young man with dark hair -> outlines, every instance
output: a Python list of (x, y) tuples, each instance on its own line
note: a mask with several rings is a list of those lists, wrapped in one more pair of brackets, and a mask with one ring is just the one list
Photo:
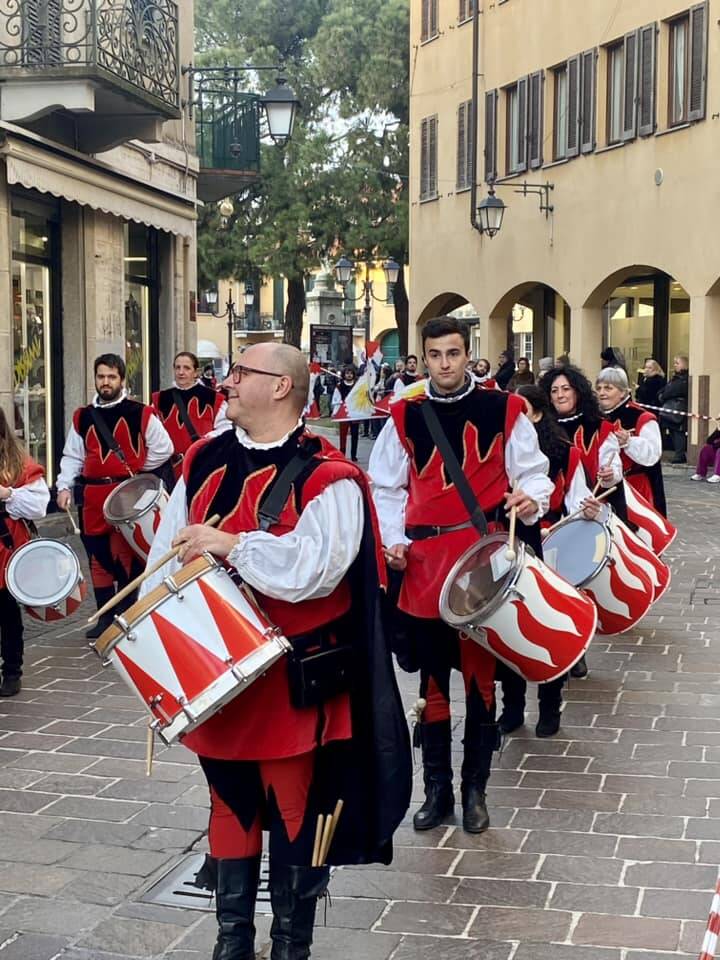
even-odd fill
[(231, 428), (226, 416), (227, 404), (223, 395), (202, 383), (198, 376), (199, 366), (197, 357), (192, 352), (182, 351), (175, 356), (173, 364), (174, 378), (172, 387), (152, 393), (152, 406), (173, 441), (173, 457), (172, 464), (175, 481), (180, 476), (183, 458), (192, 443), (214, 430), (218, 431)]
[(393, 392), (395, 397), (400, 396), (405, 389), (423, 378), (417, 372), (418, 359), (416, 355), (410, 354), (405, 358), (403, 371), (399, 373), (393, 385)]
[(482, 388), (465, 369), (469, 359), (469, 332), (465, 324), (452, 317), (440, 317), (428, 322), (422, 330), (423, 356), (429, 378), (410, 387), (390, 407), (391, 416), (376, 442), (369, 466), (386, 558), (391, 569), (404, 572), (398, 603), (411, 657), (420, 666), (420, 695), (426, 702), (420, 726), (423, 758), (426, 800), (413, 819), (416, 830), (431, 829), (453, 812), (454, 804), (451, 758), (450, 669), (461, 669), (466, 688), (466, 713), (462, 775), (463, 828), (477, 834), (490, 826), (485, 796), (493, 752), (500, 742), (495, 716), (495, 658), (473, 640), (459, 634), (439, 618), (439, 597), (445, 578), (462, 553), (479, 538), (426, 423), (422, 407), (430, 403), (444, 433), (492, 530), (505, 528), (507, 513), (514, 506), (519, 517), (518, 536), (540, 549), (539, 518), (546, 512), (553, 487), (548, 477), (548, 461), (539, 448), (536, 432), (525, 414), (523, 398)]
[[(121, 534), (106, 522), (103, 512), (104, 503), (112, 491), (131, 475), (141, 470), (152, 471), (162, 466), (172, 454), (172, 441), (151, 407), (129, 398), (125, 386), (126, 363), (119, 355), (109, 353), (98, 356), (93, 364), (96, 393), (92, 403), (75, 411), (63, 452), (57, 484), (57, 505), (65, 511), (72, 501), (74, 487), (82, 538), (90, 563), (91, 578), (98, 610), (142, 570), (142, 564)], [(85, 635), (91, 639), (99, 637), (112, 620), (113, 614), (127, 608), (135, 599), (131, 596), (120, 606), (100, 619)]]

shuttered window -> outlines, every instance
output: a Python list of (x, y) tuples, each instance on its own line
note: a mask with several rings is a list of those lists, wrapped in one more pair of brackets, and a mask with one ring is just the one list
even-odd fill
[(23, 27), (24, 31), (23, 46), (23, 65), (36, 66), (46, 66), (57, 65), (62, 62), (61, 48), (61, 21), (62, 15), (61, 0), (27, 0), (23, 14)]
[(700, 3), (690, 9), (689, 105), (688, 119), (692, 121), (704, 118), (706, 102), (707, 49), (708, 33), (708, 12), (707, 3)]
[(485, 169), (484, 173), (486, 182), (494, 181), (498, 176), (497, 165), (497, 103), (498, 93), (496, 89), (485, 93), (485, 140), (484, 153)]
[(506, 115), (507, 149), (506, 166), (508, 174), (519, 173), (527, 170), (528, 162), (528, 145), (527, 140), (528, 118), (528, 77), (524, 77), (505, 91), (506, 99)]
[(579, 123), (580, 137), (580, 148), (582, 153), (589, 153), (594, 151), (596, 144), (595, 128), (596, 120), (596, 69), (597, 55), (595, 50), (585, 52), (581, 56), (580, 111)]
[(639, 53), (638, 58), (638, 136), (648, 136), (653, 134), (656, 126), (655, 113), (656, 55), (656, 43), (657, 31), (654, 23), (639, 29), (638, 34)]
[(568, 144), (567, 139), (568, 91), (568, 76), (567, 63), (554, 71), (554, 147), (553, 156), (555, 160), (564, 159), (567, 155)]
[(567, 127), (567, 144), (566, 157), (572, 157), (577, 156), (579, 152), (579, 127), (580, 111), (581, 57), (578, 55), (569, 59), (567, 63), (567, 109), (566, 113)]
[(421, 0), (421, 43), (438, 36), (438, 0)]
[(623, 125), (622, 140), (627, 141), (635, 138), (637, 130), (637, 91), (638, 71), (637, 67), (638, 35), (636, 31), (626, 35), (624, 39), (623, 80)]
[(529, 75), (528, 112), (528, 160), (530, 169), (537, 169), (543, 165), (543, 137), (544, 129), (543, 116), (544, 74), (542, 70)]
[(607, 53), (608, 74), (607, 79), (607, 140), (608, 144), (619, 143), (622, 139), (624, 110), (624, 43), (620, 42), (608, 48)]
[(436, 116), (426, 118), (421, 121), (420, 181), (420, 201), (437, 198), (437, 128), (438, 120)]
[(459, 0), (458, 21), (461, 23), (471, 19), (474, 13), (474, 0)]
[(690, 8), (688, 12), (670, 23), (669, 94), (669, 105), (668, 114), (670, 126), (704, 119), (706, 107), (707, 74), (708, 11), (707, 3), (700, 3)]
[(457, 161), (456, 188), (460, 190), (469, 188), (472, 182), (473, 172), (472, 168), (473, 160), (472, 154), (473, 132), (472, 101), (467, 101), (460, 104), (458, 108), (457, 133)]

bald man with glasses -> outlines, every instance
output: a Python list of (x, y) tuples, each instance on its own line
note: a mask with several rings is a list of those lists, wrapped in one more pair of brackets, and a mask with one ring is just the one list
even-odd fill
[[(381, 623), (379, 603), (386, 573), (366, 476), (327, 441), (307, 431), (301, 417), (309, 392), (309, 370), (302, 353), (289, 345), (262, 343), (247, 348), (224, 382), (233, 430), (197, 442), (186, 454), (182, 475), (167, 507), (152, 547), (150, 564), (173, 544), (180, 547), (179, 556), (143, 585), (145, 593), (178, 568), (206, 551), (223, 560), (252, 590), (262, 610), (293, 644), (293, 654), (273, 664), (265, 675), (182, 740), (198, 756), (210, 788), (209, 858), (206, 873), (215, 889), (219, 934), (212, 960), (248, 960), (254, 956), (254, 908), (260, 868), (263, 828), (269, 831), (272, 960), (304, 960), (309, 957), (317, 899), (328, 888), (329, 868), (310, 866), (318, 814), (331, 812), (340, 798), (345, 805), (327, 860), (329, 864), (391, 862), (393, 833), (410, 804), (411, 767), (407, 728)], [(311, 703), (291, 666), (319, 649), (339, 663), (350, 656), (352, 665), (343, 684), (339, 669)], [(284, 501), (282, 508), (262, 514), (270, 499)], [(204, 524), (213, 513), (223, 518), (215, 529)]]

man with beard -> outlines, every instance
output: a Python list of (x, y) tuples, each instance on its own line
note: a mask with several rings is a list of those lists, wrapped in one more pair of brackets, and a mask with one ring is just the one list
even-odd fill
[[(74, 486), (82, 538), (90, 563), (91, 578), (98, 610), (142, 570), (142, 564), (122, 535), (104, 519), (103, 506), (107, 498), (120, 483), (139, 471), (152, 471), (162, 466), (172, 455), (172, 441), (151, 407), (129, 398), (125, 386), (126, 363), (120, 356), (108, 353), (95, 358), (94, 369), (96, 394), (91, 404), (77, 409), (74, 414), (63, 452), (57, 484), (57, 505), (62, 510), (69, 509)], [(116, 607), (114, 611), (103, 616), (85, 635), (91, 639), (99, 637), (120, 610)], [(125, 609), (134, 601), (131, 595), (120, 609)]]
[(152, 406), (172, 439), (174, 451), (172, 464), (175, 481), (180, 477), (184, 455), (194, 442), (211, 431), (231, 428), (226, 416), (227, 403), (222, 395), (204, 384), (198, 376), (199, 366), (197, 357), (192, 352), (184, 351), (177, 354), (173, 361), (174, 381), (170, 388), (152, 394)]
[(398, 604), (412, 668), (420, 668), (420, 696), (425, 703), (420, 726), (426, 799), (413, 818), (416, 831), (437, 827), (454, 810), (451, 757), (450, 673), (453, 668), (461, 670), (465, 683), (466, 711), (462, 773), (463, 829), (480, 834), (490, 826), (485, 794), (493, 752), (499, 745), (495, 698), (496, 658), (473, 640), (444, 623), (439, 617), (439, 597), (446, 577), (459, 557), (478, 539), (478, 533), (431, 432), (433, 415), (460, 466), (492, 533), (506, 528), (507, 513), (515, 506), (519, 520), (518, 535), (541, 553), (539, 518), (547, 510), (552, 484), (547, 475), (549, 462), (539, 449), (536, 432), (526, 417), (522, 397), (484, 388), (468, 373), (469, 333), (467, 326), (455, 318), (444, 316), (428, 321), (422, 329), (423, 355), (429, 379), (408, 388), (390, 407), (391, 417), (375, 444), (368, 468), (389, 567), (404, 572)]
[[(143, 584), (143, 593), (205, 551), (224, 561), (252, 591), (268, 618), (293, 644), (293, 654), (274, 663), (264, 675), (183, 739), (183, 744), (198, 755), (210, 789), (209, 859), (203, 876), (215, 889), (219, 934), (212, 960), (251, 960), (254, 956), (254, 908), (260, 871), (263, 828), (269, 832), (269, 881), (272, 912), (272, 960), (305, 960), (310, 955), (317, 898), (328, 888), (329, 867), (311, 865), (318, 813), (327, 813), (341, 797), (345, 806), (326, 861), (333, 864), (391, 862), (391, 837), (410, 804), (411, 768), (407, 730), (378, 608), (385, 574), (374, 511), (364, 473), (322, 438), (307, 431), (301, 418), (309, 390), (308, 365), (300, 351), (286, 344), (261, 343), (248, 347), (223, 384), (228, 392), (228, 416), (236, 429), (197, 442), (185, 458), (183, 472), (164, 513), (149, 559), (150, 564), (173, 544), (180, 547), (179, 556)], [(295, 667), (320, 651), (341, 660), (350, 656), (352, 667), (340, 683), (340, 673), (330, 668), (310, 699)], [(204, 523), (213, 513), (223, 517), (216, 529)]]
[(417, 372), (417, 367), (418, 361), (416, 355), (408, 355), (405, 360), (404, 370), (399, 373), (393, 384), (393, 391), (394, 397), (400, 396), (405, 388), (415, 383), (422, 378)]

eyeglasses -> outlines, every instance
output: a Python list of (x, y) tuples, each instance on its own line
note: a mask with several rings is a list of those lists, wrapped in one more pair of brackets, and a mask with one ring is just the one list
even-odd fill
[(287, 375), (270, 371), (261, 370), (240, 364), (234, 364), (231, 370), (233, 381), (233, 383), (238, 384), (240, 383), (244, 374), (252, 373), (262, 375), (270, 376), (279, 378)]

